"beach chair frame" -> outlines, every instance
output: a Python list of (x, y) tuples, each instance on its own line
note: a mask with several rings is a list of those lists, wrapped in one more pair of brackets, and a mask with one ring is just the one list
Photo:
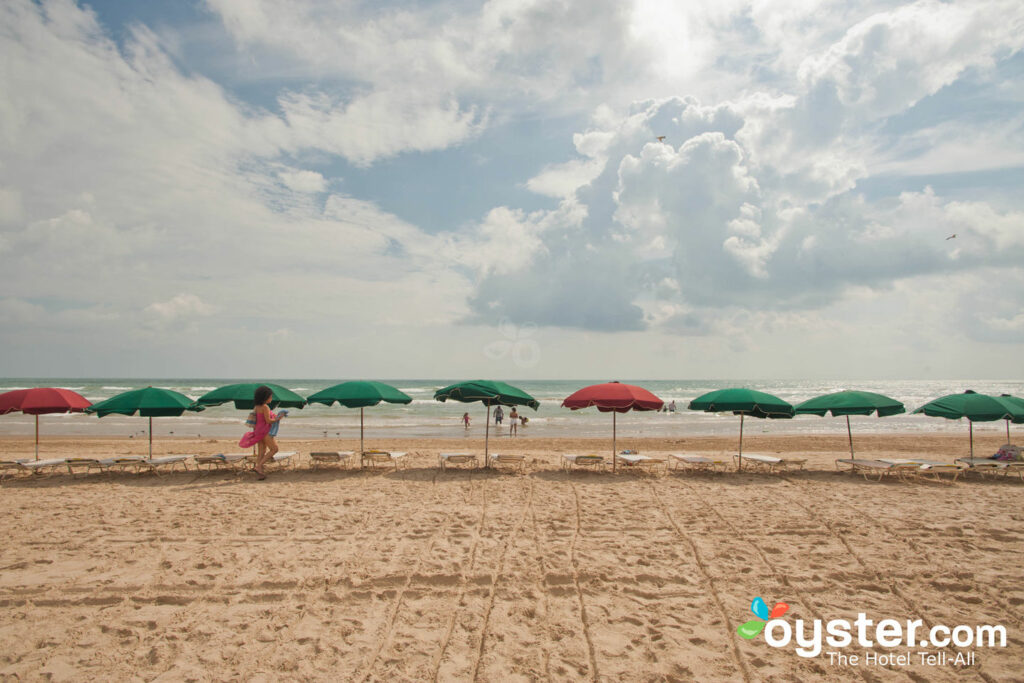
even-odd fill
[(685, 454), (670, 454), (669, 459), (670, 467), (674, 472), (680, 469), (692, 471), (717, 473), (727, 471), (733, 463), (728, 456), (717, 457)]
[(798, 470), (804, 470), (808, 458), (788, 458), (777, 456), (770, 456), (759, 454), (738, 454), (733, 456), (737, 469), (742, 465), (752, 471), (766, 471), (770, 473)]
[(589, 454), (584, 455), (570, 454), (563, 454), (561, 457), (561, 463), (562, 469), (568, 472), (575, 468), (588, 468), (590, 469), (604, 471), (606, 467), (606, 460), (604, 456)]
[(350, 469), (353, 451), (333, 451), (329, 452), (323, 451), (310, 453), (310, 469), (317, 469), (322, 466), (330, 466), (339, 465), (344, 469)]
[(470, 469), (474, 469), (478, 468), (479, 464), (477, 455), (464, 453), (439, 453), (439, 469), (444, 472), (450, 467), (454, 465), (471, 465)]
[(920, 465), (912, 462), (900, 463), (888, 463), (880, 460), (853, 458), (843, 458), (835, 460), (837, 471), (842, 464), (850, 466), (850, 472), (854, 474), (862, 474), (867, 481), (874, 475), (876, 481), (881, 481), (883, 477), (894, 477), (902, 481), (907, 481), (907, 477), (917, 474), (920, 469)]
[(392, 464), (396, 472), (400, 469), (400, 463), (404, 463), (404, 456), (407, 455), (403, 452), (398, 453), (375, 449), (361, 452), (360, 462), (361, 468), (368, 469), (377, 469), (377, 463)]
[(489, 457), (488, 467), (499, 469), (503, 466), (507, 466), (515, 471), (522, 472), (526, 472), (526, 458), (524, 455), (502, 454), (491, 454)]
[(650, 472), (656, 474), (668, 472), (668, 457), (642, 455), (637, 453), (630, 454), (617, 454), (615, 457), (616, 461), (619, 466), (618, 471), (627, 472)]

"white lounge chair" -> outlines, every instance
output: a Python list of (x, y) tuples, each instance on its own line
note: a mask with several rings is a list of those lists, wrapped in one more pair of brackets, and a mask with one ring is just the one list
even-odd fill
[(155, 474), (159, 474), (159, 470), (165, 468), (168, 472), (172, 472), (176, 466), (181, 465), (184, 470), (188, 472), (187, 459), (198, 457), (193, 455), (170, 455), (154, 458), (148, 458), (142, 461), (142, 466), (147, 468)]
[(202, 465), (206, 465), (208, 471), (225, 469), (236, 470), (240, 468), (251, 454), (247, 453), (236, 453), (232, 454), (195, 455), (194, 458), (198, 469), (202, 469)]
[(47, 471), (51, 473), (66, 465), (66, 458), (54, 458), (52, 459), (34, 460), (21, 463), (21, 466), (27, 471), (37, 475), (41, 475)]
[(976, 473), (983, 476), (986, 475), (1006, 474), (1009, 463), (1005, 461), (994, 460), (986, 458), (958, 458), (955, 462), (966, 466), (969, 472)]
[(461, 453), (439, 453), (439, 467), (442, 471), (446, 470), (449, 466), (460, 464), (472, 465), (474, 469), (478, 467), (478, 458), (475, 454)]
[(915, 473), (921, 466), (915, 463), (890, 463), (879, 460), (856, 458), (844, 458), (835, 460), (837, 470), (841, 464), (848, 465), (852, 473), (860, 473), (867, 479), (874, 475), (879, 482), (883, 477), (893, 476), (904, 481), (907, 476)]
[(563, 469), (568, 471), (576, 467), (587, 467), (599, 470), (605, 470), (605, 460), (604, 456), (588, 454), (583, 455), (573, 454), (563, 454), (561, 457), (561, 464)]
[(746, 464), (750, 466), (754, 469), (765, 469), (770, 472), (778, 470), (783, 471), (791, 469), (797, 469), (802, 470), (807, 462), (807, 458), (786, 458), (757, 454), (744, 454), (734, 456), (737, 462), (738, 467)]
[(335, 451), (331, 452), (310, 452), (311, 469), (315, 469), (322, 465), (341, 465), (347, 469), (349, 466), (353, 452), (351, 451)]
[(27, 471), (23, 466), (24, 463), (31, 462), (27, 457), (22, 459), (4, 460), (0, 460), (0, 481), (7, 477), (16, 476)]
[(634, 470), (646, 468), (667, 470), (667, 466), (668, 462), (666, 458), (644, 455), (637, 453), (621, 453), (614, 456), (623, 466), (624, 471), (632, 469)]
[(729, 469), (732, 463), (730, 458), (726, 456), (704, 456), (684, 454), (670, 454), (669, 456), (672, 469), (677, 469), (681, 468), (702, 471), (707, 471), (711, 472)]
[(495, 453), (489, 455), (489, 467), (495, 467), (508, 466), (521, 472), (525, 471), (526, 460), (524, 455), (501, 454)]
[(392, 452), (381, 450), (369, 450), (361, 452), (361, 467), (365, 468), (368, 466), (375, 469), (378, 463), (393, 464), (396, 471), (400, 468), (400, 464), (404, 462), (403, 458), (406, 456), (406, 452)]

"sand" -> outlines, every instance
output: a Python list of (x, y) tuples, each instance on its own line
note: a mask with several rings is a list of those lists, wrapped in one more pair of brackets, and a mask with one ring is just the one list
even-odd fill
[[(300, 451), (299, 467), (256, 482), (251, 473), (103, 474), (8, 479), (0, 490), (4, 537), (0, 574), (0, 676), (5, 680), (344, 680), (348, 681), (679, 680), (1024, 680), (1024, 589), (1019, 562), (1024, 545), (1024, 483), (1016, 478), (967, 479), (955, 483), (881, 482), (835, 473), (832, 460), (847, 455), (845, 437), (754, 436), (744, 444), (749, 452), (801, 454), (811, 459), (807, 473), (621, 474), (558, 471), (558, 452), (607, 452), (608, 442), (531, 437), (498, 440), (496, 450), (524, 453), (530, 464), (526, 475), (463, 470), (438, 473), (436, 453), (473, 448), (479, 441), (375, 439), (371, 445), (410, 452), (407, 470), (307, 470), (304, 456), (311, 450), (352, 449), (358, 442), (282, 441), (283, 449)], [(905, 664), (833, 664), (825, 654), (812, 658), (736, 635), (756, 597), (789, 603), (786, 621), (867, 617), (923, 620), (926, 626), (996, 624), (1007, 628), (1007, 648), (976, 648), (972, 666)], [(861, 456), (927, 454), (947, 460), (965, 454), (966, 437), (861, 435), (855, 441)], [(144, 454), (145, 440), (45, 439), (41, 456)], [(643, 451), (731, 452), (732, 439), (696, 438), (619, 443)], [(160, 439), (154, 454), (238, 451), (230, 442)], [(0, 439), (3, 457), (31, 455), (32, 443), (23, 439)], [(852, 645), (843, 654), (918, 652), (921, 648), (867, 649)], [(992, 434), (975, 443), (979, 453), (992, 453), (1002, 440)]]

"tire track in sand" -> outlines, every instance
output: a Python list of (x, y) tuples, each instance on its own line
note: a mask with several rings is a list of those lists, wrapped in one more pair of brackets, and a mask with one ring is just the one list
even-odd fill
[(498, 580), (504, 570), (509, 551), (519, 534), (531, 509), (535, 482), (531, 479), (520, 519), (504, 544), (498, 566), (492, 574), (490, 583), (488, 601), (480, 633), (480, 643), (475, 663), (473, 669), (472, 681), (479, 681), (479, 670), (484, 654), (490, 617), (494, 604)]
[(751, 682), (750, 674), (745, 661), (735, 641), (733, 626), (709, 571), (702, 558), (694, 539), (679, 526), (658, 494), (652, 482), (648, 481), (647, 483), (654, 501), (665, 516), (677, 534), (689, 547), (694, 557), (697, 567), (722, 618), (725, 626), (726, 639), (729, 644), (733, 659), (742, 676), (744, 681)]

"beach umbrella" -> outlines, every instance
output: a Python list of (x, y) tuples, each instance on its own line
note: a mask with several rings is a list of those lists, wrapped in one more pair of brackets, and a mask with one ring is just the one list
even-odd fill
[(191, 398), (173, 390), (151, 387), (127, 391), (90, 406), (85, 412), (96, 414), (100, 418), (111, 414), (136, 415), (149, 418), (149, 454), (152, 458), (152, 417), (181, 416), (186, 410), (195, 412), (205, 410), (203, 406), (196, 405)]
[(78, 412), (82, 412), (91, 405), (90, 401), (74, 391), (62, 388), (38, 387), (34, 388), (14, 390), (0, 394), (0, 415), (15, 412), (20, 412), (35, 416), (35, 459), (39, 460), (39, 414)]
[(518, 388), (503, 382), (486, 380), (477, 380), (458, 383), (437, 390), (434, 395), (434, 399), (443, 402), (450, 399), (462, 402), (483, 402), (487, 407), (487, 418), (485, 422), (485, 466), (488, 462), (489, 444), (489, 430), (491, 407), (495, 405), (516, 406), (528, 406), (536, 411), (539, 407), (539, 402), (527, 393)]
[(380, 382), (370, 381), (347, 381), (324, 389), (306, 398), (308, 403), (318, 403), (329, 406), (335, 403), (350, 408), (360, 408), (360, 452), (364, 451), (364, 407), (375, 406), (382, 402), (401, 404), (411, 404), (412, 398), (394, 387)]
[(260, 386), (266, 386), (272, 390), (271, 408), (303, 408), (306, 404), (306, 400), (292, 391), (277, 384), (256, 382), (226, 385), (210, 391), (197, 399), (196, 404), (204, 406), (216, 406), (233, 401), (236, 409), (243, 410), (252, 410), (254, 406), (253, 402), (255, 389)]
[(829, 413), (833, 416), (845, 416), (847, 427), (851, 458), (855, 458), (849, 416), (854, 415), (868, 415), (875, 414), (879, 417), (889, 416), (906, 412), (903, 403), (881, 394), (866, 391), (846, 390), (816, 397), (803, 402), (796, 406), (794, 410), (795, 414), (814, 414), (822, 417)]
[(973, 421), (983, 422), (994, 421), (1003, 419), (1017, 423), (1024, 422), (1024, 407), (1019, 399), (1011, 396), (994, 396), (978, 393), (972, 390), (968, 390), (963, 393), (944, 396), (929, 402), (912, 412), (915, 414), (922, 413), (929, 416), (950, 419), (968, 418), (969, 423), (970, 455), (973, 459)]
[(613, 412), (613, 473), (616, 469), (616, 441), (617, 435), (616, 414), (632, 410), (643, 411), (659, 411), (665, 402), (649, 391), (641, 387), (613, 381), (581, 388), (562, 401), (562, 406), (575, 410), (594, 406), (601, 412)]
[(738, 456), (739, 460), (738, 469), (742, 469), (742, 449), (744, 418), (748, 415), (759, 418), (784, 419), (793, 417), (794, 409), (791, 404), (773, 395), (746, 388), (727, 388), (707, 393), (691, 401), (687, 409), (708, 412), (731, 412), (741, 416)]

